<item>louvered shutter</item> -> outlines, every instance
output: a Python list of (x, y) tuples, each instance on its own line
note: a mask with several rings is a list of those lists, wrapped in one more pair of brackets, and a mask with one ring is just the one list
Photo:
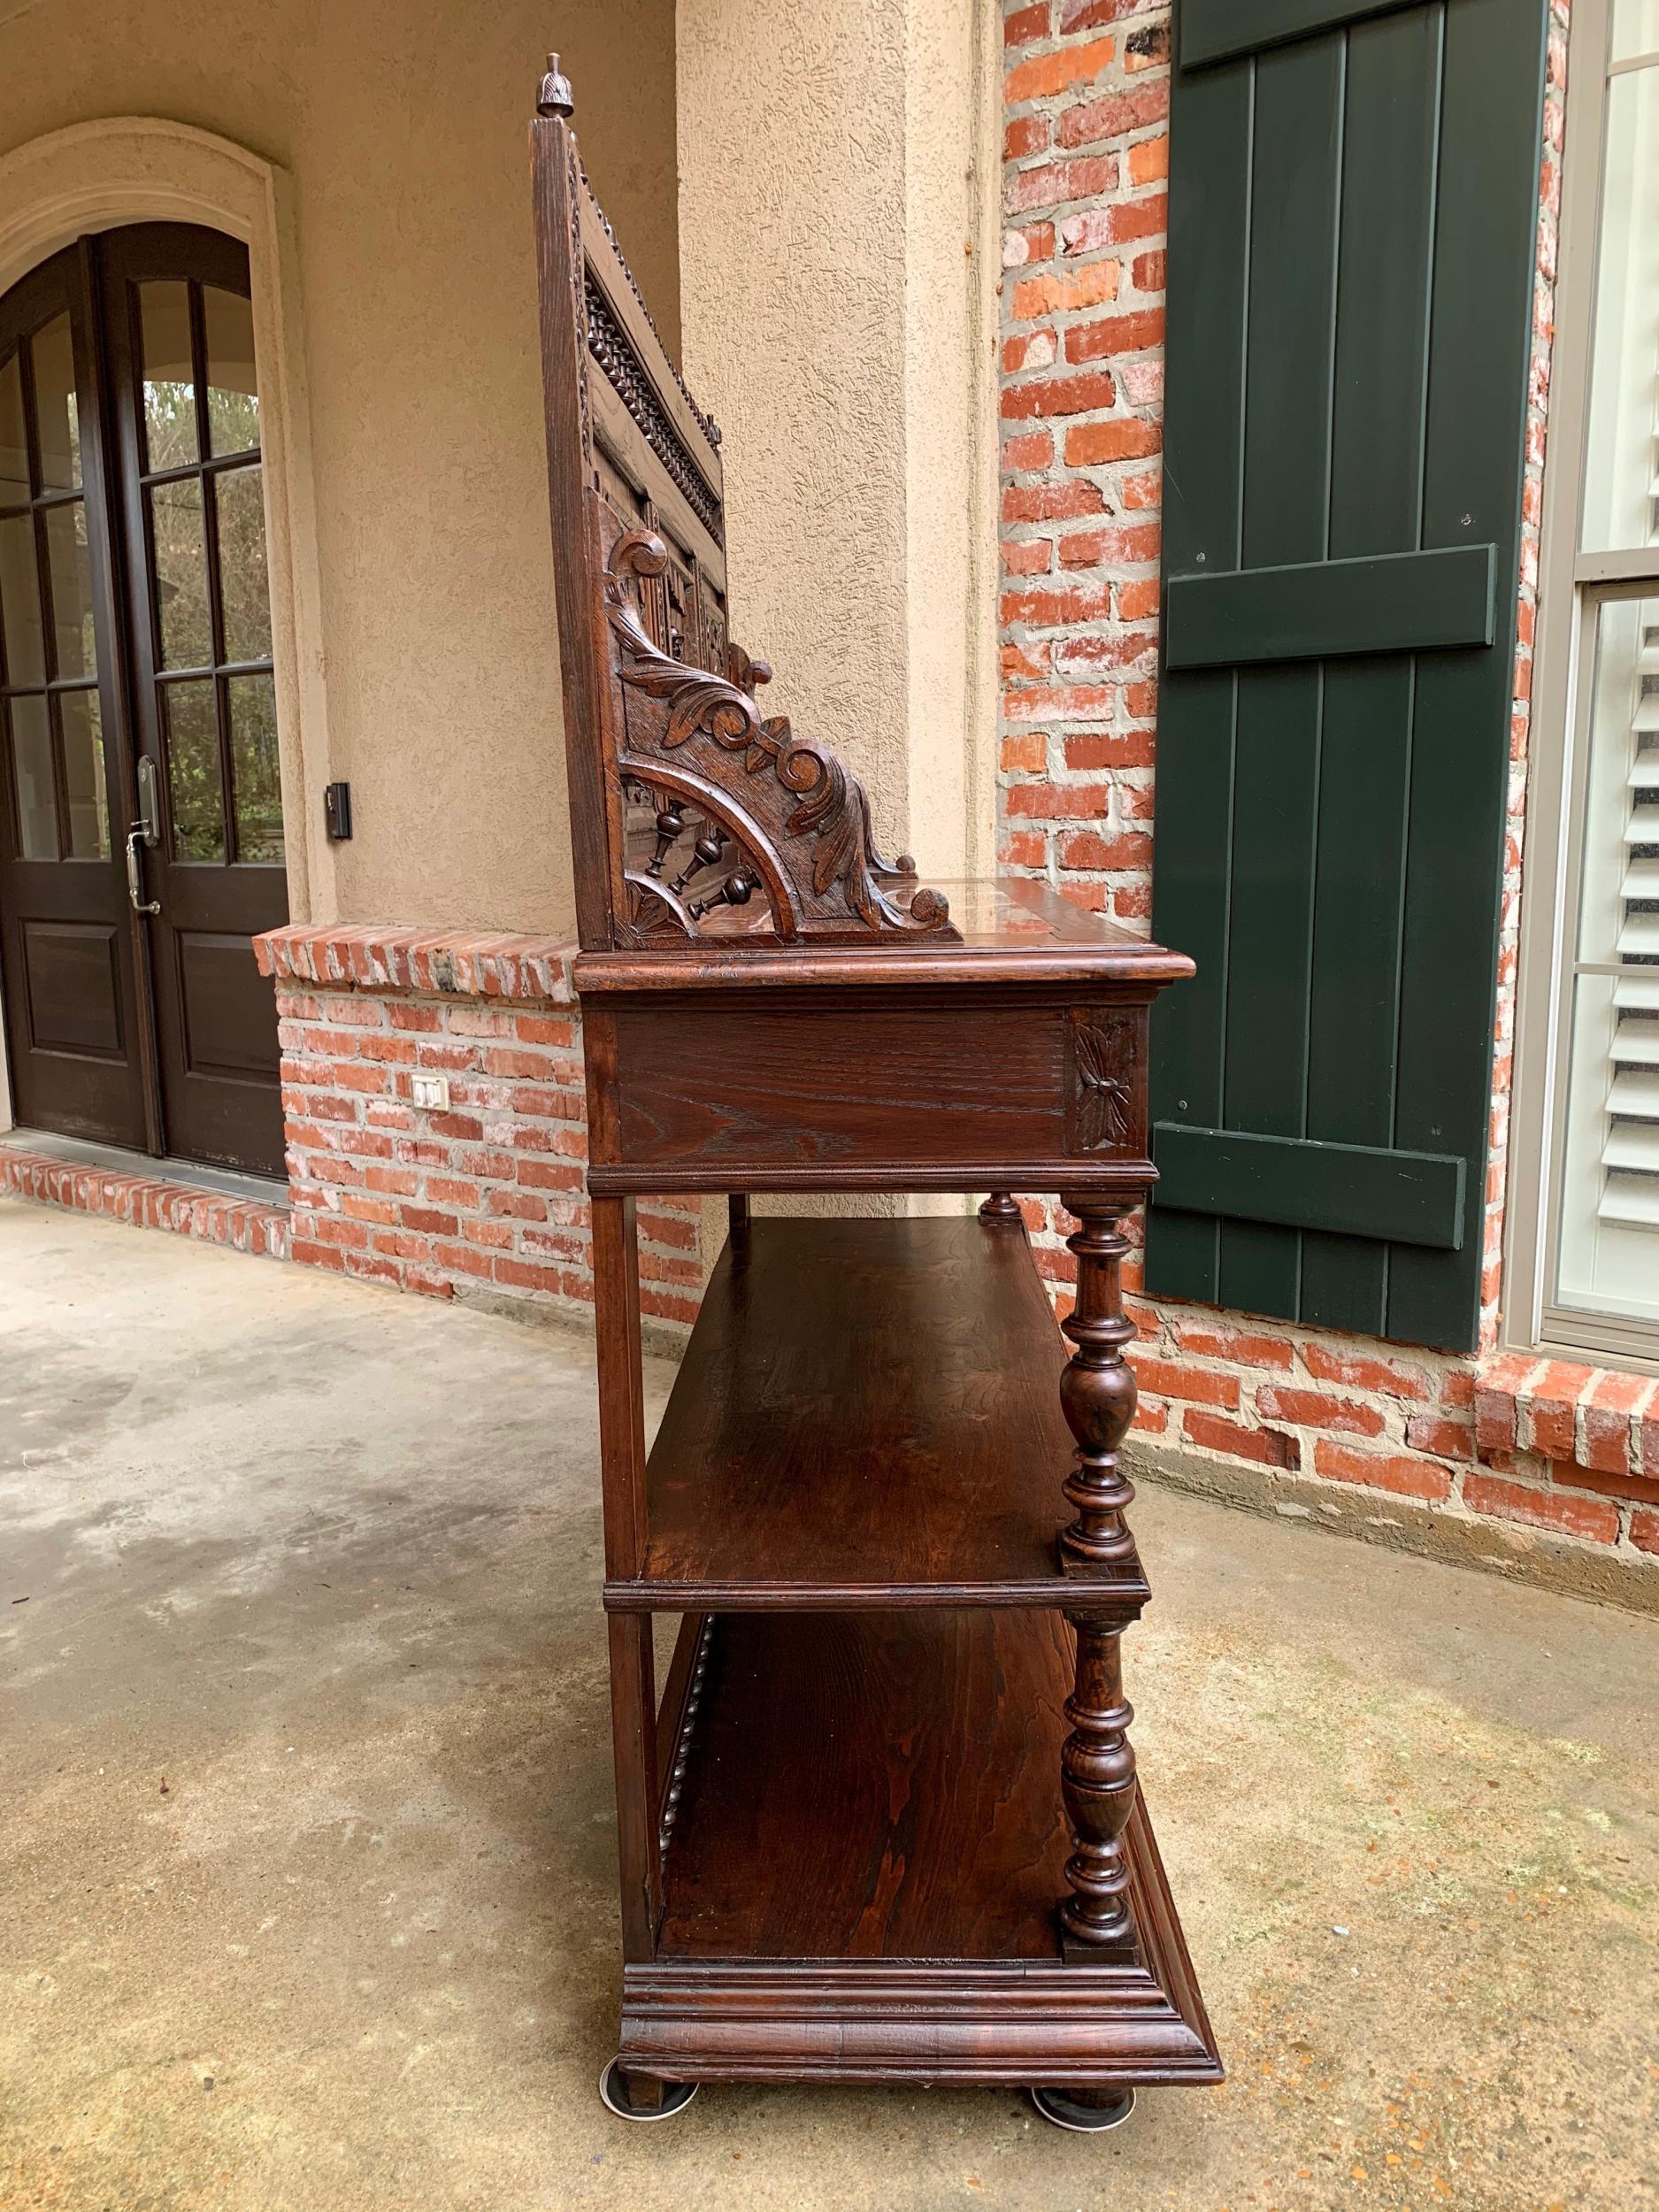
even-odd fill
[(1659, 1310), (1659, 596), (1594, 595), (1585, 625), (1586, 710), (1580, 718), (1587, 754), (1580, 890), (1571, 987), (1572, 1022), (1566, 1149), (1561, 1195), (1560, 1297), (1569, 1305), (1628, 1313)]
[[(1655, 1231), (1655, 1282), (1659, 1287), (1659, 974), (1620, 976), (1614, 984), (1615, 1027), (1611, 1048), (1612, 1078), (1608, 1098), (1610, 1124), (1603, 1158), (1607, 1174), (1597, 1208), (1602, 1220)], [(1622, 869), (1617, 956), (1621, 963), (1659, 965), (1659, 622), (1644, 623), (1639, 664), (1639, 693), (1628, 752), (1627, 797), (1613, 862)]]

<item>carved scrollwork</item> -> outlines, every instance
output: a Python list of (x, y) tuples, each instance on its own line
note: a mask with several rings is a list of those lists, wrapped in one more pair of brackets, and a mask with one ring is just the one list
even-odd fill
[[(875, 847), (865, 792), (836, 754), (815, 741), (795, 736), (787, 718), (762, 718), (751, 693), (772, 672), (737, 648), (728, 651), (729, 677), (689, 666), (660, 649), (643, 626), (635, 595), (640, 580), (663, 573), (668, 551), (655, 533), (633, 528), (617, 539), (605, 574), (606, 613), (617, 649), (617, 675), (626, 694), (658, 703), (664, 712), (649, 731), (649, 745), (665, 758), (691, 748), (702, 775), (726, 790), (772, 848), (769, 856), (799, 895), (785, 908), (768, 882), (776, 927), (781, 935), (848, 933), (849, 923), (872, 933), (955, 934), (942, 895), (918, 885), (902, 907), (886, 887), (915, 885), (914, 864), (885, 859)], [(722, 756), (739, 763), (752, 787), (733, 787), (720, 764)], [(804, 868), (788, 846), (802, 840), (810, 854)], [(767, 875), (763, 863), (749, 889), (760, 888)], [(727, 903), (741, 902), (730, 883), (723, 895)]]

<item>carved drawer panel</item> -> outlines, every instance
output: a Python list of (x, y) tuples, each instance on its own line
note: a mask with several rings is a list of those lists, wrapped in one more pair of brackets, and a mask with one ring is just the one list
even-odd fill
[(1064, 1079), (1066, 1155), (1143, 1154), (1146, 1148), (1145, 1056), (1141, 1047), (1146, 1024), (1145, 1012), (1123, 1008), (1071, 1008), (1067, 1015), (1067, 1067)]
[(933, 1166), (956, 1173), (949, 1187), (971, 1188), (973, 1167), (1073, 1161), (1107, 1168), (1145, 1162), (1145, 1008), (1071, 1005), (1056, 999), (972, 993), (885, 991), (871, 995), (704, 993), (638, 1006), (618, 1002), (615, 1013), (619, 1094), (618, 1155), (621, 1164), (687, 1173), (675, 1188), (718, 1187), (734, 1172), (777, 1171), (780, 1186), (860, 1165)]

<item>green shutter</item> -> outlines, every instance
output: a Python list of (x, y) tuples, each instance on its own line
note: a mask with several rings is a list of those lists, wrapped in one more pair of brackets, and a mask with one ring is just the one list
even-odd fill
[(1148, 1227), (1148, 1283), (1153, 1293), (1457, 1349), (1476, 1342), (1516, 621), (1548, 0), (1448, 0), (1387, 8), (1318, 0), (1179, 0), (1172, 102), (1164, 562), (1165, 627), (1156, 771), (1156, 935), (1196, 957), (1198, 979), (1168, 992), (1154, 1018), (1153, 1109), (1161, 1184)]

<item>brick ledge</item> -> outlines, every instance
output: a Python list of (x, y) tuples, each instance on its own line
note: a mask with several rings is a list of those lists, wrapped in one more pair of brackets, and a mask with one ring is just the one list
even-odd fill
[(288, 1258), (290, 1218), (288, 1210), (173, 1180), (88, 1167), (18, 1147), (0, 1144), (0, 1192), (73, 1210), (190, 1237), (250, 1254)]
[[(1475, 1381), (1476, 1451), (1486, 1463), (1502, 1465), (1511, 1454), (1534, 1454), (1563, 1471), (1653, 1483), (1659, 1496), (1659, 1378), (1521, 1353), (1502, 1355), (1482, 1363)], [(1645, 1495), (1624, 1486), (1623, 1495)]]
[(420, 929), (291, 924), (254, 939), (256, 957), (263, 975), (319, 987), (570, 1005), (576, 1004), (571, 964), (578, 948), (567, 940), (495, 933), (443, 933)]

